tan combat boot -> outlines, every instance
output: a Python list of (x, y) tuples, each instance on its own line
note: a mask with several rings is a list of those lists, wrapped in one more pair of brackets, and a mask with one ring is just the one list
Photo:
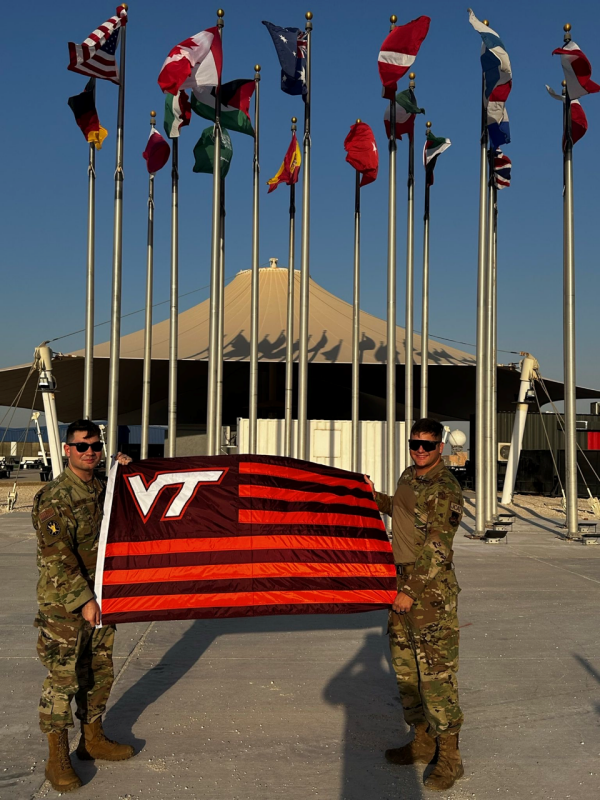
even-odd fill
[(117, 761), (129, 759), (136, 754), (132, 746), (115, 742), (107, 738), (103, 731), (101, 718), (99, 718), (92, 723), (82, 723), (82, 730), (81, 737), (76, 752), (77, 755), (80, 760), (97, 760)]
[(388, 762), (397, 765), (409, 765), (417, 763), (430, 763), (434, 757), (436, 752), (436, 739), (429, 735), (427, 723), (420, 723), (415, 726), (415, 734), (414, 739), (402, 747), (393, 749), (389, 749), (385, 751), (385, 757)]
[(433, 771), (424, 781), (425, 788), (441, 791), (449, 789), (454, 785), (455, 781), (463, 776), (464, 770), (458, 746), (458, 734), (438, 736), (438, 754), (437, 763)]
[(49, 755), (45, 770), (45, 776), (55, 791), (62, 793), (70, 792), (81, 787), (82, 782), (74, 770), (69, 755), (69, 748), (68, 733), (66, 729), (61, 731), (48, 733)]

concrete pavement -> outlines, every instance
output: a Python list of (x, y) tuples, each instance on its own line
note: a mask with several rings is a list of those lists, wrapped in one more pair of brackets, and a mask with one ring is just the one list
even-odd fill
[[(169, 800), (176, 798), (219, 800), (365, 800), (417, 800), (440, 795), (423, 790), (421, 769), (391, 767), (382, 759), (383, 750), (400, 742), (405, 729), (388, 656), (385, 612), (356, 615), (284, 617), (121, 625), (117, 635), (116, 665), (119, 672), (106, 722), (107, 732), (140, 748), (136, 758), (122, 763), (75, 764), (86, 785), (72, 796), (85, 800)], [(600, 599), (600, 548), (565, 542), (557, 536), (556, 524), (519, 511), (520, 517), (507, 545), (485, 545), (462, 536), (473, 525), (468, 516), (455, 544), (457, 572), (462, 589), (459, 608), (462, 629), (460, 683), (466, 722), (461, 742), (466, 775), (447, 796), (451, 800), (510, 798), (594, 800), (600, 796), (600, 653), (597, 622)], [(0, 799), (13, 800), (58, 796), (44, 782), (45, 739), (37, 728), (36, 707), (44, 671), (35, 654), (35, 541), (27, 513), (0, 516)]]

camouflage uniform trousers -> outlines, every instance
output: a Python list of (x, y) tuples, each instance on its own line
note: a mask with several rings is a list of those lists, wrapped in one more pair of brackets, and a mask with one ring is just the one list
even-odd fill
[(34, 624), (39, 630), (37, 649), (39, 658), (48, 671), (39, 704), (40, 729), (45, 733), (54, 732), (73, 727), (71, 703), (75, 697), (77, 719), (90, 724), (104, 713), (114, 679), (112, 654), (116, 627), (110, 625), (95, 629), (77, 613), (70, 613), (63, 607), (53, 606), (40, 611)]
[[(457, 587), (451, 585), (452, 581), (456, 583), (453, 573), (448, 573), (439, 580), (434, 580), (413, 605), (409, 614), (400, 615), (390, 610), (388, 627), (392, 664), (396, 675), (406, 723), (412, 725), (427, 722), (430, 735), (434, 737), (458, 733), (464, 719), (458, 701), (459, 631), (457, 612)], [(404, 580), (398, 580), (399, 589)]]

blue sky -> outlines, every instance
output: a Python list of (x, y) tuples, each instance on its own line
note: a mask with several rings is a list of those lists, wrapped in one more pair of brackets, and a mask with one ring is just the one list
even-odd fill
[[(478, 147), (480, 108), (480, 37), (468, 23), (465, 1), (416, 0), (409, 11), (388, 2), (261, 2), (230, 1), (225, 5), (224, 80), (253, 76), (253, 64), (261, 63), (261, 182), (276, 173), (289, 142), (290, 116), (304, 114), (301, 100), (281, 93), (278, 60), (262, 19), (284, 26), (303, 26), (306, 9), (314, 12), (313, 56), (311, 274), (316, 281), (349, 302), (352, 294), (353, 171), (344, 161), (343, 139), (357, 116), (373, 126), (381, 156), (379, 180), (363, 191), (363, 309), (385, 317), (387, 238), (387, 153), (377, 55), (388, 30), (390, 13), (396, 13), (401, 24), (423, 13), (432, 17), (431, 28), (415, 64), (417, 99), (427, 113), (417, 121), (417, 164), (428, 118), (435, 134), (451, 138), (453, 147), (439, 159), (432, 195), (431, 244), (431, 334), (469, 343), (475, 342), (478, 199)], [(87, 147), (67, 105), (67, 97), (82, 91), (87, 79), (67, 70), (69, 40), (80, 42), (115, 10), (110, 2), (49, 3), (31, 0), (24, 20), (22, 7), (11, 4), (5, 10), (4, 70), (3, 189), (1, 197), (3, 298), (0, 367), (29, 362), (37, 343), (83, 328), (85, 286)], [(590, 58), (600, 82), (600, 5), (590, 2), (506, 2), (473, 6), (479, 19), (487, 17), (502, 37), (512, 61), (514, 84), (508, 105), (513, 143), (505, 148), (513, 163), (513, 186), (500, 194), (499, 249), (499, 348), (533, 352), (546, 376), (562, 380), (562, 210), (561, 107), (545, 93), (545, 82), (560, 90), (561, 62), (550, 53), (562, 43), (562, 25), (571, 22), (574, 39)], [(168, 4), (149, 0), (130, 4), (127, 53), (123, 267), (123, 313), (142, 308), (144, 300), (147, 174), (141, 154), (147, 140), (149, 111), (155, 108), (162, 124), (163, 97), (155, 79), (169, 50), (184, 38), (215, 24), (217, 5), (181, 0)], [(590, 129), (575, 151), (578, 383), (599, 387), (597, 315), (600, 279), (596, 246), (599, 222), (597, 141), (600, 134), (600, 95), (582, 98)], [(212, 177), (192, 174), (192, 149), (206, 124), (196, 116), (180, 138), (180, 292), (184, 295), (209, 284)], [(108, 321), (111, 275), (114, 153), (117, 87), (99, 81), (96, 107), (109, 136), (97, 157), (96, 321)], [(252, 139), (233, 133), (234, 156), (227, 182), (226, 276), (251, 266)], [(260, 263), (274, 256), (287, 264), (287, 190), (283, 187), (268, 197), (266, 184), (261, 197)], [(156, 179), (155, 302), (168, 299), (170, 216), (167, 168)], [(403, 325), (407, 141), (398, 144), (398, 323)], [(415, 228), (417, 281), (416, 325), (419, 329), (423, 184), (421, 168), (417, 172)], [(68, 352), (84, 345), (82, 334), (56, 342), (54, 348)], [(207, 288), (181, 298), (182, 310), (207, 298)], [(124, 319), (123, 333), (143, 327), (142, 313)], [(108, 339), (108, 325), (97, 328), (96, 341)], [(156, 309), (156, 320), (167, 317), (167, 304)], [(509, 353), (500, 353), (502, 362), (518, 359)]]

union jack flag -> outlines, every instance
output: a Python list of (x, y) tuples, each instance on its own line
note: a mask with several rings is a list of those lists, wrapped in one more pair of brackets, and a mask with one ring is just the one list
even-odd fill
[(116, 62), (115, 54), (118, 46), (120, 29), (127, 23), (127, 10), (122, 6), (118, 6), (116, 10), (116, 16), (111, 17), (88, 36), (82, 44), (68, 42), (70, 62), (67, 69), (75, 72), (119, 83), (119, 69)]

